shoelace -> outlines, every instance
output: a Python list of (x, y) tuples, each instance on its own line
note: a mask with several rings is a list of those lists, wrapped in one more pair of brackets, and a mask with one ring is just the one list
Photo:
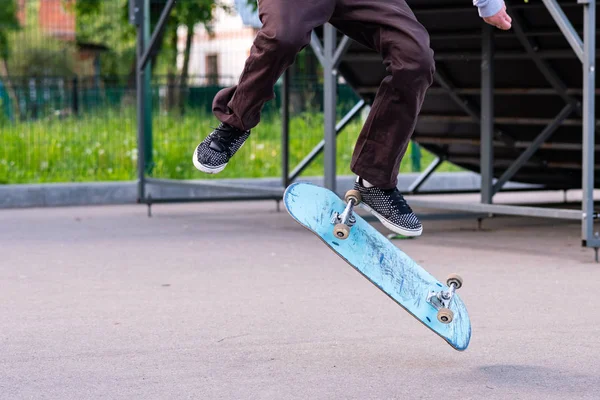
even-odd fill
[(398, 190), (399, 189), (395, 188), (386, 191), (388, 195), (389, 195), (391, 199), (392, 205), (396, 207), (400, 210), (404, 211), (407, 213), (412, 213), (412, 210), (405, 199)]
[(214, 130), (211, 136), (211, 140), (217, 143), (219, 148), (223, 151), (230, 153), (230, 147), (233, 141), (237, 139), (239, 136), (238, 134), (237, 136), (231, 128), (225, 128), (222, 124), (217, 127), (212, 129)]

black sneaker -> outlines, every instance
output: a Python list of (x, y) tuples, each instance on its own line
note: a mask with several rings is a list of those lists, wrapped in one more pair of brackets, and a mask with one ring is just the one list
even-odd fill
[(366, 210), (370, 212), (377, 217), (384, 226), (394, 232), (406, 236), (420, 236), (422, 232), (422, 226), (419, 220), (397, 188), (389, 189), (382, 189), (375, 187), (365, 187), (361, 178), (357, 178), (353, 189), (360, 191), (362, 200), (360, 204)]
[(242, 146), (250, 134), (250, 131), (243, 131), (222, 122), (214, 131), (205, 138), (203, 142), (198, 145), (193, 156), (193, 162), (195, 167), (199, 170), (207, 173), (214, 174), (221, 172), (225, 167), (231, 158)]

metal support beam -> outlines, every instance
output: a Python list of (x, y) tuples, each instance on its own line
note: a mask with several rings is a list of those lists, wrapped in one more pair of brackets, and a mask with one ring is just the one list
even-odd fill
[(408, 188), (408, 193), (412, 194), (417, 193), (419, 189), (437, 169), (445, 160), (444, 158), (440, 157), (436, 157), (429, 165), (415, 180)]
[[(144, 122), (144, 145), (143, 156), (146, 174), (151, 175), (154, 169), (153, 152), (153, 135), (152, 112), (152, 100), (151, 87), (152, 69), (153, 67), (151, 62), (147, 61), (144, 66), (138, 69), (143, 72), (143, 90), (144, 99), (143, 97), (144, 110), (143, 114)], [(143, 27), (144, 43), (147, 53), (149, 46), (149, 41), (151, 34), (151, 15), (150, 0), (143, 0), (145, 10), (143, 21)]]
[(594, 189), (595, 123), (595, 79), (596, 41), (595, 33), (596, 29), (596, 0), (579, 0), (583, 3), (584, 23), (584, 40), (582, 66), (583, 64), (583, 137), (582, 142), (583, 146), (582, 163), (583, 214), (582, 227), (582, 243), (588, 247), (600, 247), (600, 239), (594, 233), (594, 202), (593, 193)]
[[(141, 58), (141, 62), (139, 64), (138, 68), (144, 68), (155, 49), (157, 45), (157, 39), (161, 34), (165, 27), (167, 19), (171, 12), (177, 0), (169, 0), (165, 6), (157, 23), (155, 30), (152, 35), (144, 53)], [(148, 13), (150, 12), (148, 7)]]
[[(325, 140), (321, 140), (311, 151), (298, 165), (289, 175), (289, 182), (294, 181), (323, 150), (325, 145)], [(336, 131), (339, 135), (347, 125), (359, 114), (366, 104), (365, 100), (360, 100), (338, 123), (336, 126)]]
[(136, 71), (137, 122), (138, 126), (137, 134), (138, 138), (138, 199), (144, 199), (145, 195), (146, 173), (151, 172), (152, 166), (152, 121), (151, 117), (152, 109), (150, 89), (151, 81), (151, 70), (150, 59), (157, 46), (158, 38), (164, 29), (167, 19), (175, 4), (175, 0), (169, 0), (162, 12), (155, 30), (151, 36), (150, 17), (150, 0), (130, 0), (130, 20), (137, 28)]
[(493, 156), (494, 110), (493, 92), (494, 82), (494, 58), (493, 27), (487, 24), (483, 24), (482, 47), (481, 78), (481, 84), (482, 88), (481, 97), (481, 123), (480, 127), (481, 143), (480, 169), (481, 179), (481, 203), (492, 203), (493, 193)]
[(323, 46), (318, 36), (315, 31), (311, 31), (311, 40), (310, 44), (313, 51), (315, 55), (319, 61), (322, 66), (325, 64)]
[(290, 121), (289, 117), (290, 81), (290, 70), (286, 69), (283, 75), (281, 92), (282, 100), (282, 139), (281, 143), (282, 149), (281, 148), (282, 168), (282, 183), (284, 187), (288, 187), (289, 181), (289, 135)]
[[(551, 88), (495, 88), (495, 96), (509, 96), (518, 95), (527, 96), (531, 95), (540, 96), (552, 96), (556, 95), (556, 91)], [(458, 95), (479, 95), (481, 91), (480, 88), (462, 88), (454, 87), (452, 90)], [(430, 87), (428, 90), (428, 94), (436, 94), (447, 93), (446, 89), (439, 87)], [(567, 88), (567, 95), (582, 95), (583, 91), (581, 88)], [(375, 92), (378, 87), (369, 87), (368, 86), (360, 88), (359, 93)], [(596, 95), (600, 95), (600, 88), (595, 90)]]
[(512, 26), (516, 36), (540, 71), (546, 79), (567, 104), (571, 104), (576, 107), (578, 113), (581, 117), (581, 105), (579, 101), (573, 97), (567, 94), (567, 87), (552, 68), (550, 67), (546, 61), (537, 55), (538, 47), (534, 40), (527, 37), (523, 26), (523, 22), (517, 11), (511, 15), (512, 19)]
[(467, 114), (477, 123), (480, 123), (480, 112), (477, 107), (470, 104), (468, 100), (460, 97), (456, 92), (454, 87), (447, 77), (441, 72), (438, 67), (434, 75), (434, 79), (441, 87), (444, 92)]
[(140, 61), (145, 51), (145, 23), (147, 10), (145, 0), (136, 0), (136, 4), (132, 18), (137, 27), (137, 56), (138, 64), (136, 70), (136, 89), (137, 111), (137, 121), (138, 157), (137, 162), (138, 172), (138, 200), (145, 199), (145, 174), (146, 170), (145, 159), (145, 144), (146, 121), (145, 115), (146, 107), (145, 102), (146, 98), (145, 75), (146, 69), (139, 69)]
[(494, 185), (492, 193), (493, 194), (497, 193), (503, 186), (507, 182), (511, 179), (514, 175), (533, 155), (548, 138), (553, 134), (563, 121), (565, 119), (574, 111), (574, 104), (567, 104), (556, 117), (553, 122), (546, 127), (534, 140), (531, 144), (513, 163), (503, 174)]
[(344, 36), (341, 41), (336, 50), (334, 55), (333, 56), (333, 62), (332, 60), (333, 68), (335, 69), (339, 66), (339, 62), (340, 64), (342, 58), (350, 46), (352, 42), (350, 38), (348, 36)]
[(448, 210), (481, 213), (512, 215), (547, 218), (551, 218), (571, 220), (581, 220), (581, 210), (557, 209), (542, 207), (524, 206), (493, 204), (484, 204), (475, 202), (471, 203), (413, 199), (409, 199), (411, 206), (418, 208), (426, 208), (440, 210)]
[(584, 53), (583, 48), (583, 43), (580, 37), (564, 13), (560, 5), (554, 0), (542, 0), (551, 15), (566, 39), (579, 59), (583, 62)]
[[(440, 85), (442, 90), (467, 114), (472, 118), (473, 122), (480, 124), (481, 122), (481, 112), (476, 105), (472, 105), (469, 100), (460, 96), (451, 81), (441, 72), (439, 67), (434, 75), (434, 80)], [(493, 128), (493, 136), (503, 141), (507, 146), (511, 147), (515, 141), (514, 136), (508, 132)], [(478, 93), (481, 97), (484, 93), (479, 89)], [(425, 120), (428, 116), (422, 116), (420, 120)]]
[(324, 128), (325, 132), (324, 165), (324, 179), (325, 187), (332, 191), (336, 191), (336, 139), (337, 133), (335, 128), (336, 122), (337, 88), (337, 75), (333, 65), (336, 48), (336, 28), (327, 22), (324, 27), (324, 58), (325, 64), (323, 65), (324, 73)]
[[(325, 156), (324, 165), (325, 187), (335, 192), (336, 180), (336, 137), (340, 130), (336, 128), (337, 83), (337, 67), (343, 56), (351, 43), (351, 39), (345, 35), (341, 42), (338, 46), (337, 43), (337, 32), (335, 27), (327, 22), (323, 27), (323, 44), (313, 30), (311, 33), (311, 40), (310, 44), (324, 71), (324, 142)], [(293, 180), (312, 160), (322, 149), (317, 150), (318, 145), (305, 160), (292, 173), (290, 179)]]
[[(541, 126), (545, 126), (553, 122), (555, 118), (533, 118), (523, 117), (525, 118), (517, 117), (495, 117), (495, 123), (500, 124), (520, 125), (527, 126), (533, 126), (537, 125)], [(456, 123), (474, 123), (471, 117), (459, 115), (451, 115), (429, 114), (419, 117), (420, 122), (429, 123), (435, 122)], [(575, 118), (568, 118), (563, 121), (563, 126), (582, 126), (583, 124), (581, 119)], [(597, 120), (595, 125), (600, 127), (600, 120)], [(508, 139), (513, 140), (512, 138), (506, 138)]]
[[(445, 61), (468, 61), (481, 60), (482, 57), (481, 52), (461, 51), (438, 51), (435, 56), (436, 62)], [(567, 49), (563, 50), (545, 50), (536, 52), (541, 59), (572, 59), (576, 58), (572, 50)], [(494, 58), (497, 60), (530, 60), (530, 56), (526, 53), (521, 51), (515, 51), (507, 50), (505, 51), (497, 51)], [(381, 56), (377, 53), (364, 53), (352, 52), (345, 57), (346, 61), (381, 62)]]

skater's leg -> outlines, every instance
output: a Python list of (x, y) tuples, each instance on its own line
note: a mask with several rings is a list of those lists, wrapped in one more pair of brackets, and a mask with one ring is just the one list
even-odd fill
[(194, 164), (199, 170), (210, 173), (217, 173), (224, 169), (229, 160), (241, 147), (250, 134), (250, 130), (258, 124), (263, 106), (268, 101), (274, 98), (274, 85), (282, 74), (294, 61), (297, 54), (310, 43), (311, 31), (326, 22), (330, 17), (335, 7), (335, 0), (304, 0), (300, 3), (288, 0), (259, 0), (259, 15), (262, 25), (254, 41), (237, 85), (221, 90), (213, 100), (213, 113), (222, 124), (214, 131), (197, 147), (193, 158)]
[(335, 0), (304, 0), (300, 3), (288, 0), (260, 0), (259, 5), (259, 16), (263, 24), (255, 39), (239, 81), (236, 86), (225, 89), (218, 93), (213, 102), (213, 110), (219, 120), (242, 130), (249, 130), (259, 123), (261, 110), (266, 102), (274, 98), (273, 86), (283, 73), (294, 61), (297, 54), (310, 43), (311, 31), (328, 20), (334, 10)]
[(374, 101), (369, 115), (357, 141), (351, 164), (353, 172), (379, 187), (388, 189), (396, 186), (400, 163), (413, 133), (426, 91), (432, 84), (435, 67), (427, 31), (418, 21), (404, 0), (340, 0), (331, 21), (334, 25), (347, 35), (380, 53), (388, 74), (381, 83)]
[(331, 22), (344, 33), (359, 42), (379, 52), (382, 56), (388, 74), (382, 81), (365, 124), (357, 141), (350, 168), (358, 175), (354, 188), (361, 192), (364, 207), (371, 211), (388, 229), (404, 235), (415, 236), (422, 234), (422, 225), (396, 186), (400, 163), (413, 133), (426, 91), (433, 82), (434, 67), (433, 52), (430, 48), (428, 33), (418, 21), (404, 0), (339, 0)]

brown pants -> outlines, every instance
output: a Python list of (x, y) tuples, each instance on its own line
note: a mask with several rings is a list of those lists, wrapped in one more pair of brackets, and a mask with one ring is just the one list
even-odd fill
[(274, 98), (274, 85), (283, 73), (295, 60), (296, 55), (310, 43), (311, 30), (329, 22), (344, 34), (381, 54), (388, 74), (383, 80), (372, 105), (370, 113), (357, 141), (350, 167), (352, 171), (374, 185), (384, 188), (396, 187), (400, 163), (405, 153), (427, 90), (432, 83), (434, 71), (433, 51), (429, 48), (429, 36), (426, 30), (416, 19), (405, 0), (259, 0), (259, 16), (263, 25), (256, 37), (238, 84), (219, 92), (213, 102), (214, 115), (221, 121), (241, 129), (251, 129), (259, 123), (261, 110), (266, 102)]

